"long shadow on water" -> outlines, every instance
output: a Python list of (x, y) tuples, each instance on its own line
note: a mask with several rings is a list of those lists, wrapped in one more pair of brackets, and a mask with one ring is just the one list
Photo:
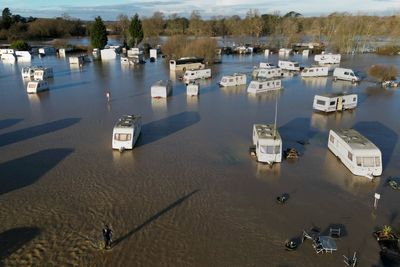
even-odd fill
[(289, 148), (295, 148), (300, 154), (304, 154), (305, 146), (309, 141), (317, 132), (310, 127), (310, 118), (296, 118), (287, 123), (279, 128), (279, 132), (281, 136), (284, 147)]
[(0, 234), (0, 267), (4, 267), (4, 259), (5, 259), (16, 251), (20, 248), (26, 243), (32, 240), (40, 234), (40, 229), (35, 227), (21, 227), (19, 228), (14, 228), (6, 231)]
[(197, 189), (186, 195), (180, 198), (166, 207), (155, 214), (148, 219), (144, 222), (129, 232), (115, 240), (112, 245), (115, 246), (119, 244), (121, 242), (129, 238), (130, 236), (139, 231), (143, 228), (157, 219), (161, 216), (169, 211), (174, 208), (178, 206), (194, 194), (201, 190)]
[(0, 195), (19, 189), (32, 184), (47, 172), (53, 168), (67, 156), (73, 152), (73, 149), (67, 149), (64, 148), (60, 149), (53, 149), (43, 150), (30, 155), (3, 163), (0, 164), (0, 174), (1, 172), (0, 181), (1, 186), (0, 189)]
[(83, 81), (81, 82), (77, 82), (61, 85), (54, 86), (50, 86), (50, 89), (51, 91), (56, 90), (64, 89), (68, 88), (81, 86), (87, 84), (91, 83), (88, 81)]
[(40, 125), (27, 128), (7, 133), (0, 135), (0, 147), (15, 143), (38, 136), (49, 133), (66, 128), (70, 126), (79, 122), (81, 118), (66, 118), (68, 119), (63, 119), (47, 123)]
[(192, 125), (200, 121), (200, 115), (196, 112), (183, 112), (178, 114), (143, 125), (141, 132), (141, 136), (138, 141), (137, 147), (139, 147), (156, 141), (172, 134)]
[(385, 168), (389, 162), (391, 158), (398, 139), (397, 133), (383, 124), (377, 121), (369, 122), (358, 122), (352, 127), (361, 133), (371, 141), (381, 150), (382, 154), (382, 159), (383, 163), (382, 164), (383, 168)]
[(18, 123), (24, 119), (3, 119), (5, 120), (0, 120), (0, 130), (4, 129), (5, 128), (10, 127)]

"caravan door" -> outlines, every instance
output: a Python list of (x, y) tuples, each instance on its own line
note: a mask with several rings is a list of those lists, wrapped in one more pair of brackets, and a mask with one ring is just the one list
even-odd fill
[(336, 110), (341, 110), (339, 111), (343, 110), (343, 99), (342, 97), (338, 97), (337, 101)]

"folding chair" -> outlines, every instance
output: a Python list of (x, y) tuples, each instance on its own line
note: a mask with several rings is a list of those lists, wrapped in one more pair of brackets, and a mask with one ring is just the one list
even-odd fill
[(334, 238), (340, 238), (341, 232), (341, 228), (330, 228), (330, 236)]
[(355, 267), (357, 263), (356, 251), (355, 253), (354, 251), (353, 258), (350, 259), (344, 255), (343, 254), (344, 259), (344, 263), (348, 266)]
[(322, 254), (325, 250), (320, 242), (316, 240), (313, 240), (313, 244), (312, 245), (315, 250), (318, 255), (321, 251)]

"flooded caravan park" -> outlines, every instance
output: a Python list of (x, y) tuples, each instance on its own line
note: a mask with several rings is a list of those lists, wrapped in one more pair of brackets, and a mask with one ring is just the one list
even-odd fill
[[(21, 77), (21, 64), (0, 64), (0, 266), (289, 266), (343, 266), (343, 256), (358, 252), (360, 266), (382, 266), (378, 244), (372, 236), (375, 227), (388, 224), (399, 228), (400, 218), (399, 193), (386, 186), (388, 176), (400, 176), (399, 134), (400, 94), (398, 89), (384, 89), (364, 79), (359, 85), (341, 81), (334, 82), (331, 77), (302, 79), (299, 75), (283, 79), (283, 91), (253, 95), (246, 92), (246, 87), (219, 88), (217, 84), (223, 75), (246, 71), (249, 81), (252, 68), (262, 60), (277, 64), (278, 56), (248, 56), (224, 56), (222, 64), (212, 66), (213, 79), (201, 81), (199, 97), (187, 97), (185, 86), (162, 60), (137, 66), (121, 66), (119, 59), (106, 62), (96, 61), (71, 69), (67, 59), (53, 56), (35, 57), (32, 64), (54, 67), (54, 78), (48, 82), (51, 90), (33, 95), (26, 94), (26, 84)], [(366, 178), (354, 176), (327, 148), (328, 131), (332, 128), (345, 128), (354, 127), (376, 144), (383, 153), (383, 175), (372, 182)], [(299, 160), (282, 162), (271, 167), (256, 162), (249, 154), (253, 123), (273, 123), (276, 98), (278, 102), (277, 122), (283, 141), (283, 148), (295, 147), (301, 154)], [(342, 236), (337, 242), (338, 251), (331, 254), (317, 254), (308, 240), (292, 253), (284, 250), (285, 239), (300, 237), (303, 231), (316, 226), (326, 233), (334, 225), (341, 225)], [(141, 114), (143, 123), (141, 136), (134, 150), (121, 153), (111, 149), (112, 127), (122, 114)], [(313, 95), (324, 92), (350, 92), (359, 94), (359, 105), (355, 110), (326, 115), (312, 111)], [(343, 56), (341, 65), (364, 73), (373, 64), (382, 63), (400, 65), (400, 58), (369, 55)], [(159, 79), (173, 80), (173, 95), (167, 99), (150, 99), (150, 86)], [(114, 230), (114, 245), (111, 251), (101, 249), (101, 228), (108, 222)], [(276, 204), (275, 198), (284, 192), (291, 195), (286, 205)], [(312, 65), (312, 57), (292, 56), (303, 65)], [(376, 191), (382, 195), (376, 210), (372, 207)], [(107, 90), (111, 92), (111, 101), (105, 98)]]

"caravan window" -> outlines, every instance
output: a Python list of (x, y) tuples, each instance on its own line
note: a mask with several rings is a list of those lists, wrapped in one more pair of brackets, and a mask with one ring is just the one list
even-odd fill
[(330, 142), (333, 143), (334, 143), (335, 139), (333, 135), (330, 135), (329, 138)]
[(260, 84), (259, 87), (259, 89), (262, 89), (262, 84)]
[(349, 75), (349, 72), (344, 72), (344, 75)]
[[(280, 147), (279, 145), (277, 146), (266, 146), (266, 152), (262, 152), (264, 153), (271, 154), (276, 154), (280, 153)], [(260, 149), (262, 147), (261, 145)], [(265, 145), (264, 148), (265, 150)]]
[(363, 166), (366, 167), (374, 167), (374, 157), (363, 157)]
[(260, 147), (260, 152), (266, 154), (268, 150), (268, 146), (260, 146), (259, 149)]
[(229, 79), (229, 82), (233, 82), (235, 80), (233, 79)]
[(378, 167), (382, 164), (381, 163), (380, 157), (375, 157), (375, 166)]
[(353, 160), (353, 156), (351, 152), (348, 152), (348, 158), (351, 162)]
[(127, 134), (119, 133), (121, 134), (116, 133), (114, 136), (114, 139), (118, 141), (127, 141), (131, 140), (131, 134)]
[(320, 105), (325, 106), (325, 101), (321, 100), (317, 100), (317, 105)]
[(332, 106), (336, 104), (336, 102), (335, 101), (331, 101), (330, 104)]
[(356, 101), (356, 97), (354, 97), (353, 99), (354, 103)]

